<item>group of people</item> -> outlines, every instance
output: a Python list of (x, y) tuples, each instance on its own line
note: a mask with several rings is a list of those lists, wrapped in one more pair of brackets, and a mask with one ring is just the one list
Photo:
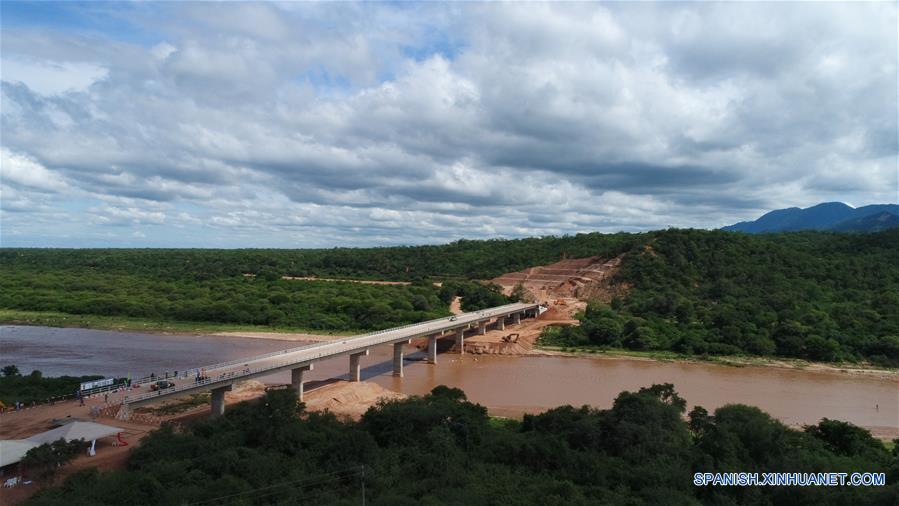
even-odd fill
[[(19, 411), (27, 407), (26, 404), (19, 401), (15, 401), (14, 404), (14, 409), (15, 411)], [(32, 407), (35, 406), (35, 402), (33, 400), (32, 403)]]
[[(81, 406), (85, 406), (84, 394), (83, 396), (80, 390), (76, 392), (76, 396), (79, 400), (79, 405)], [(109, 403), (109, 393), (107, 390), (104, 394), (104, 402), (107, 406)]]

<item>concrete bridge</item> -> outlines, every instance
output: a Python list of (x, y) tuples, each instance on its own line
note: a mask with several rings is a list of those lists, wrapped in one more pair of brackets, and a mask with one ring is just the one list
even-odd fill
[[(224, 393), (232, 389), (235, 383), (290, 370), (292, 387), (296, 389), (301, 401), (303, 397), (303, 372), (313, 370), (315, 362), (345, 355), (349, 355), (349, 373), (351, 381), (360, 381), (361, 358), (368, 355), (371, 347), (382, 345), (393, 345), (393, 375), (403, 377), (404, 346), (410, 343), (413, 338), (428, 337), (427, 359), (430, 364), (437, 364), (437, 339), (444, 337), (454, 337), (459, 352), (464, 352), (465, 330), (476, 329), (478, 334), (485, 334), (488, 324), (503, 329), (507, 323), (518, 324), (521, 318), (536, 317), (543, 309), (538, 303), (515, 303), (482, 310), (331, 341), (312, 344), (185, 371), (177, 376), (165, 378), (176, 386), (171, 388), (127, 395), (123, 401), (122, 416), (127, 417), (131, 409), (171, 398), (207, 391), (212, 392), (212, 413), (214, 417), (224, 413)], [(135, 383), (149, 383), (148, 378)]]

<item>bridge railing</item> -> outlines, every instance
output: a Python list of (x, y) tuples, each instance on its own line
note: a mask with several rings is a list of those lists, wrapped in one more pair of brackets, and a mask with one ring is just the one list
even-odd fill
[[(302, 351), (321, 346), (322, 343), (313, 343), (305, 345), (268, 353), (247, 358), (238, 359), (186, 370), (181, 377), (185, 378), (196, 374), (202, 370), (213, 370), (258, 360), (275, 357), (281, 355)], [(439, 322), (448, 321), (451, 317), (443, 317), (422, 322), (407, 324), (402, 326), (379, 330), (354, 336), (348, 336), (348, 339), (362, 339), (413, 327), (427, 325)], [(458, 315), (463, 317), (472, 315), (487, 316), (504, 311), (513, 306), (517, 306), (521, 303), (515, 303), (491, 308), (489, 312), (474, 312)]]
[[(192, 383), (188, 383), (171, 388), (153, 391), (133, 396), (126, 396), (123, 402), (127, 404), (151, 398), (166, 396), (193, 389), (214, 384), (232, 382), (243, 377), (254, 376), (259, 374), (324, 358), (345, 353), (358, 348), (358, 343), (342, 342), (339, 346), (328, 346), (330, 349), (299, 359), (286, 360), (263, 366), (241, 370), (230, 371), (221, 373), (215, 376), (200, 379)], [(336, 343), (327, 343), (331, 345)]]
[[(351, 337), (339, 343), (333, 342), (315, 343), (261, 355), (190, 370), (192, 373), (185, 372), (185, 378), (203, 369), (208, 371), (254, 361), (315, 349), (321, 349), (319, 353), (306, 357), (300, 357), (256, 368), (249, 367), (244, 370), (221, 373), (216, 377), (205, 377), (193, 382), (167, 389), (149, 392), (135, 396), (126, 396), (124, 400), (125, 404), (161, 396), (165, 396), (215, 383), (225, 382), (286, 367), (346, 353), (352, 350), (362, 347), (375, 346), (389, 342), (406, 336), (385, 336), (384, 334), (390, 333), (413, 327), (425, 326), (420, 333), (427, 334), (438, 329), (445, 330), (445, 326), (434, 328), (432, 324), (448, 321), (448, 317), (376, 331), (366, 334)], [(497, 307), (487, 310), (469, 313), (460, 316), (472, 316), (487, 317), (507, 311), (511, 307), (521, 305), (516, 303)], [(371, 339), (370, 342), (361, 343), (366, 339)], [(382, 339), (372, 339), (380, 335)], [(473, 318), (473, 322), (481, 318)]]
[(128, 384), (127, 380), (122, 382), (113, 384), (94, 388), (86, 390), (80, 391), (80, 395), (84, 397), (117, 390), (120, 389), (128, 389)]

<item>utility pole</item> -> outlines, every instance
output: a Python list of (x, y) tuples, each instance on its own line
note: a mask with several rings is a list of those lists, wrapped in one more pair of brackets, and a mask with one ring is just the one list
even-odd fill
[(361, 467), (362, 490), (362, 506), (366, 506), (366, 501), (365, 480), (365, 467), (364, 463)]

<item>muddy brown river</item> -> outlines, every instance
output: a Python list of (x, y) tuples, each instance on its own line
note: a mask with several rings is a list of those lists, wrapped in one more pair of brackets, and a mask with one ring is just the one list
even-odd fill
[[(761, 367), (734, 367), (706, 364), (585, 357), (520, 357), (441, 354), (435, 367), (424, 362), (422, 353), (409, 353), (404, 378), (393, 378), (390, 346), (379, 346), (363, 359), (363, 378), (399, 392), (420, 395), (441, 384), (462, 388), (471, 400), (484, 405), (494, 414), (508, 416), (537, 412), (564, 404), (609, 407), (618, 393), (657, 383), (672, 383), (690, 405), (701, 405), (710, 411), (727, 403), (754, 404), (789, 425), (815, 424), (823, 417), (848, 421), (884, 434), (899, 433), (899, 381), (863, 376)], [(173, 371), (296, 346), (297, 342), (229, 337), (175, 335), (0, 325), (0, 362), (16, 364), (24, 374), (39, 368), (46, 376), (94, 374), (137, 377), (152, 372)], [(307, 378), (312, 380), (346, 376), (349, 361), (344, 357), (318, 363)], [(289, 374), (284, 373), (265, 378), (266, 383), (289, 382)]]

